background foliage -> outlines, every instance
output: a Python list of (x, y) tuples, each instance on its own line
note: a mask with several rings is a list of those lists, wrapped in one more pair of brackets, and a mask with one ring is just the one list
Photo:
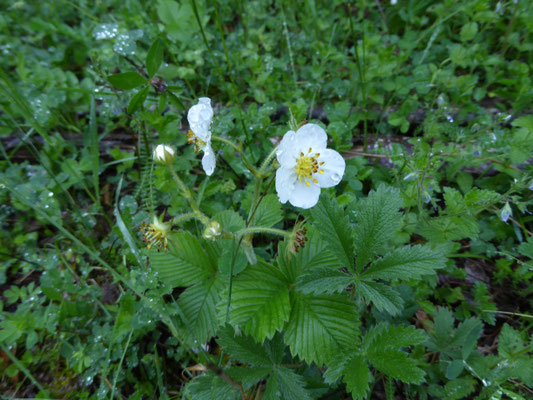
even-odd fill
[[(361, 398), (522, 399), (533, 396), (532, 330), (533, 220), (529, 211), (532, 201), (533, 103), (533, 7), (529, 1), (400, 1), (394, 6), (382, 1), (140, 1), (2, 2), (0, 21), (0, 231), (0, 392), (6, 397), (70, 398), (313, 399)], [(329, 146), (343, 152), (348, 165), (341, 185), (323, 192), (319, 205), (305, 212), (279, 203), (272, 187), (262, 186), (267, 193), (257, 211), (256, 225), (289, 229), (306, 218), (309, 242), (296, 256), (286, 250), (290, 243), (262, 234), (252, 239), (259, 262), (249, 266), (242, 248), (234, 240), (203, 241), (199, 224), (188, 221), (172, 238), (181, 245), (162, 254), (144, 249), (138, 231), (140, 224), (165, 210), (168, 218), (188, 211), (185, 199), (177, 195), (168, 171), (151, 164), (151, 146), (168, 142), (179, 150), (174, 169), (193, 191), (202, 210), (220, 221), (226, 231), (235, 232), (244, 227), (253, 203), (253, 187), (238, 155), (227, 145), (218, 146), (216, 179), (207, 179), (191, 146), (186, 146), (186, 111), (201, 96), (211, 96), (215, 105), (214, 133), (241, 143), (247, 157), (257, 166), (287, 130), (291, 119), (322, 124), (331, 138)]]

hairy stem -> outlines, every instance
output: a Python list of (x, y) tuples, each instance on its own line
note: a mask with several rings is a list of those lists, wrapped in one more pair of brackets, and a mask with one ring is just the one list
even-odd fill
[(168, 169), (182, 194), (186, 198), (194, 213), (194, 217), (198, 219), (205, 225), (209, 222), (209, 219), (199, 208), (190, 191), (183, 183), (171, 166), (169, 164)]
[(281, 236), (285, 236), (286, 237), (291, 235), (291, 232), (290, 232), (283, 230), (274, 228), (262, 227), (257, 227), (254, 226), (250, 227), (244, 228), (236, 232), (235, 233), (236, 236), (239, 236), (251, 233), (268, 233)]
[(216, 136), (213, 135), (211, 138), (212, 140), (221, 142), (226, 144), (232, 147), (241, 157), (242, 158), (245, 165), (250, 171), (254, 176), (258, 176), (258, 172), (254, 166), (249, 162), (244, 153), (242, 150), (241, 146), (238, 146), (229, 140), (222, 137)]

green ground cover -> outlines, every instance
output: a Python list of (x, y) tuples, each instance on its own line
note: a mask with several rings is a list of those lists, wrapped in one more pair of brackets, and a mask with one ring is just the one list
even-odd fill
[[(533, 215), (533, 4), (529, 1), (444, 0), (354, 1), (213, 1), (209, 0), (1, 1), (0, 23), (0, 398), (119, 399), (510, 399), (533, 399)], [(276, 173), (288, 165), (277, 146), (288, 131), (305, 127), (327, 131), (327, 147), (341, 153), (346, 163), (334, 186), (324, 184), (317, 202), (302, 188), (308, 206), (279, 201), (287, 192)], [(201, 97), (210, 97), (214, 113), (211, 143), (217, 163), (211, 176), (202, 167), (206, 138), (195, 147), (187, 141), (201, 138), (186, 116)], [(153, 151), (161, 143), (177, 152), (167, 164), (154, 161)], [(302, 153), (298, 167), (306, 171), (312, 161)]]

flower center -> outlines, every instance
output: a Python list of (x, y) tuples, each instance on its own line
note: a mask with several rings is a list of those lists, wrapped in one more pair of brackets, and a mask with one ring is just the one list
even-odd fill
[(205, 142), (196, 136), (192, 131), (193, 130), (188, 130), (187, 136), (188, 138), (188, 143), (190, 144), (194, 144), (195, 146), (195, 153), (198, 153), (202, 148), (206, 146), (206, 142)]
[(153, 246), (157, 246), (157, 251), (160, 252), (162, 248), (166, 251), (168, 247), (168, 241), (167, 236), (170, 228), (168, 224), (164, 223), (158, 219), (154, 216), (152, 224), (143, 223), (140, 229), (143, 233), (143, 240), (147, 245), (147, 249), (149, 249)]
[(313, 178), (313, 174), (317, 173), (324, 174), (323, 170), (318, 168), (324, 164), (324, 162), (318, 162), (318, 158), (320, 157), (320, 153), (312, 154), (312, 148), (309, 148), (308, 152), (309, 153), (305, 154), (301, 152), (296, 164), (295, 169), (298, 179), (302, 184), (304, 181), (307, 186), (310, 186), (311, 182), (318, 184), (318, 180), (315, 178)]

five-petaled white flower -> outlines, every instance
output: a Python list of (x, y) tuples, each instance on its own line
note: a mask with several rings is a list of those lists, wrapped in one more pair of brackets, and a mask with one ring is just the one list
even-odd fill
[(195, 143), (195, 152), (198, 153), (201, 149), (204, 153), (202, 160), (202, 165), (205, 172), (209, 176), (213, 173), (216, 163), (215, 155), (211, 146), (211, 132), (210, 127), (213, 116), (213, 110), (210, 98), (205, 97), (201, 97), (196, 105), (193, 106), (189, 109), (187, 117), (190, 127), (188, 134), (188, 143)]
[(319, 201), (320, 189), (335, 186), (340, 182), (345, 170), (345, 161), (339, 153), (331, 149), (327, 149), (327, 135), (323, 128), (315, 124), (307, 124), (295, 131), (288, 131), (284, 136), (276, 153), (277, 159), (280, 165), (276, 173), (276, 190), (281, 203), (290, 202), (293, 206), (306, 209), (314, 206)]

